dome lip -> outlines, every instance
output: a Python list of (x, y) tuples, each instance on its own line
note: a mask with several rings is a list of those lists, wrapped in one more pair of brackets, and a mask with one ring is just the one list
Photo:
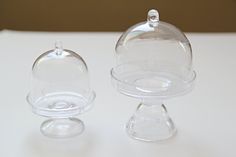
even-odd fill
[[(192, 70), (189, 75), (191, 75), (191, 77), (183, 82), (187, 83), (185, 84), (190, 86), (189, 87), (189, 88), (181, 90), (178, 92), (174, 94), (168, 95), (142, 95), (141, 97), (158, 97), (160, 98), (173, 97), (186, 94), (187, 93), (191, 90), (196, 78), (196, 71)], [(118, 83), (132, 87), (138, 87), (135, 84), (127, 82), (128, 81), (122, 80), (118, 77), (120, 75), (115, 72), (115, 71), (117, 67), (119, 67), (119, 65), (117, 66), (112, 68), (110, 71), (110, 73), (112, 80), (114, 80), (116, 84), (120, 84)], [(139, 97), (141, 96), (137, 94), (138, 95), (136, 95), (132, 93), (126, 92), (127, 93), (122, 92), (126, 95), (134, 97)], [(119, 91), (119, 88), (118, 89)]]
[[(68, 49), (62, 49), (63, 51), (62, 50), (62, 55), (65, 55), (60, 58), (70, 55), (68, 54), (70, 54), (74, 57), (83, 62), (83, 63), (87, 70), (88, 70), (87, 64), (86, 63), (82, 57), (77, 53)], [(47, 55), (54, 54), (52, 55), (56, 56), (56, 49), (53, 49), (49, 50), (43, 53), (37, 57), (32, 66), (32, 70), (34, 70), (35, 66), (42, 58), (47, 57), (49, 56)]]
[[(151, 27), (148, 21), (144, 21), (139, 23), (138, 23), (130, 27), (123, 33), (121, 35), (118, 40), (116, 44), (115, 49), (117, 52), (118, 47), (123, 45), (130, 41), (134, 38), (141, 34), (143, 34), (149, 32), (153, 32), (153, 34), (156, 33), (161, 30), (161, 31), (166, 32), (170, 34), (172, 34), (173, 37), (180, 37), (178, 38), (172, 38), (176, 40), (176, 41), (180, 41), (190, 43), (188, 39), (184, 33), (177, 27), (174, 25), (167, 22), (162, 21), (158, 21), (158, 23), (156, 27)], [(130, 37), (132, 34), (132, 33), (136, 34), (130, 39)], [(165, 29), (167, 30), (164, 30)]]
[[(119, 67), (119, 65), (117, 66), (112, 68), (110, 71), (111, 76), (116, 80), (123, 83), (128, 84), (129, 84), (129, 83), (125, 81), (118, 79), (120, 78), (116, 76), (120, 74), (116, 74), (115, 70), (116, 70), (117, 67)], [(186, 81), (184, 82), (189, 83), (190, 83), (194, 81), (196, 78), (196, 73), (193, 69), (191, 72), (192, 77)], [(134, 85), (132, 84), (130, 84), (130, 85)]]
[[(50, 117), (51, 113), (52, 114), (57, 117), (61, 117), (60, 112), (63, 112), (64, 116), (66, 116), (68, 115), (64, 113), (66, 112), (70, 112), (70, 113), (67, 114), (71, 116), (81, 114), (80, 113), (81, 107), (77, 106), (75, 108), (69, 109), (62, 109), (56, 110), (40, 107), (36, 107), (37, 102), (43, 97), (40, 97), (35, 100), (32, 100), (31, 96), (31, 92), (29, 92), (26, 96), (26, 100), (30, 106), (31, 106), (33, 111), (37, 114), (46, 117)], [(86, 112), (92, 108), (94, 100), (95, 100), (96, 96), (96, 92), (92, 90), (90, 90), (89, 94), (90, 95), (86, 98), (82, 96), (86, 103), (85, 102), (83, 109), (84, 107), (83, 112)], [(72, 92), (67, 92), (68, 94), (73, 93), (71, 94), (76, 94)], [(55, 114), (55, 113), (59, 114), (58, 116), (56, 115)], [(71, 113), (71, 115), (69, 114)]]

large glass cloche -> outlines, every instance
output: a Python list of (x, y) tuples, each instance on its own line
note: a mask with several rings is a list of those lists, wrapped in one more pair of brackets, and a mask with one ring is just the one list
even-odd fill
[(190, 43), (186, 36), (176, 27), (168, 23), (160, 21), (158, 10), (153, 9), (148, 12), (147, 21), (139, 23), (131, 27), (121, 35), (115, 47), (116, 53), (116, 64), (111, 71), (112, 81), (116, 88), (123, 94), (136, 98), (140, 98), (142, 102), (134, 115), (127, 124), (127, 130), (129, 135), (134, 138), (146, 141), (153, 141), (166, 139), (174, 135), (176, 131), (174, 124), (167, 114), (166, 109), (162, 102), (165, 99), (187, 93), (187, 92), (191, 90), (196, 76), (195, 72), (193, 70), (192, 55), (192, 51)]

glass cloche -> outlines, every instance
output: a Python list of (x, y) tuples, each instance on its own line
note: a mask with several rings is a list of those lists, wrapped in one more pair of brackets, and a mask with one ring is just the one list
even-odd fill
[(84, 130), (84, 126), (83, 122), (75, 117), (75, 116), (86, 111), (92, 107), (92, 103), (95, 98), (95, 92), (90, 88), (89, 81), (88, 69), (86, 64), (82, 57), (76, 53), (70, 50), (63, 49), (61, 43), (57, 41), (55, 49), (46, 52), (39, 56), (34, 63), (32, 69), (31, 89), (27, 97), (27, 101), (32, 107), (33, 112), (38, 115), (43, 116), (51, 118), (43, 123), (42, 123), (41, 127), (41, 131), (44, 135), (57, 138), (74, 136), (80, 134)]
[(196, 76), (195, 72), (193, 71), (192, 58), (192, 49), (189, 41), (183, 33), (176, 27), (170, 24), (159, 20), (159, 13), (155, 9), (148, 11), (147, 21), (134, 25), (121, 35), (116, 45), (116, 66), (111, 71), (112, 81), (115, 86), (122, 94), (141, 99), (141, 103), (136, 111), (127, 124), (127, 132), (133, 138), (145, 141), (154, 141), (163, 140), (173, 136), (176, 131), (174, 124), (169, 116), (168, 116), (166, 108), (163, 104), (163, 100), (176, 96), (184, 94), (191, 90)]

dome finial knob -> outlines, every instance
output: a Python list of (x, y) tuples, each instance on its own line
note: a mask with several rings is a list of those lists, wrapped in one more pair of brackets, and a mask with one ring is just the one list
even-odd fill
[(148, 11), (147, 20), (150, 26), (155, 27), (158, 25), (159, 19), (159, 14), (157, 10), (153, 9), (152, 9)]
[(58, 40), (55, 42), (55, 44), (56, 54), (59, 55), (61, 55), (63, 50), (62, 42)]

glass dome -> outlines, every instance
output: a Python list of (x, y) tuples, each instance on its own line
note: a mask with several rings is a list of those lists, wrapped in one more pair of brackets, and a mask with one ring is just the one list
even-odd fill
[(117, 60), (116, 65), (111, 72), (113, 79), (115, 79), (117, 87), (121, 92), (130, 96), (139, 97), (159, 97), (164, 98), (177, 95), (186, 92), (190, 88), (195, 77), (192, 66), (192, 49), (189, 41), (183, 33), (179, 29), (172, 25), (165, 22), (159, 21), (159, 13), (155, 10), (150, 10), (147, 17), (147, 21), (135, 25), (131, 27), (125, 32), (121, 36), (116, 45), (116, 58)]
[(196, 75), (193, 69), (192, 56), (192, 49), (189, 41), (183, 33), (176, 27), (170, 24), (159, 20), (159, 13), (153, 9), (148, 12), (147, 21), (139, 23), (131, 27), (121, 35), (116, 45), (116, 65), (111, 69), (112, 83), (121, 93), (132, 97), (138, 98), (142, 101), (135, 112), (126, 125), (127, 133), (133, 138), (145, 141), (158, 141), (167, 139), (175, 135), (176, 131), (175, 125), (169, 116), (166, 108), (163, 103), (163, 100), (186, 93), (192, 89)]
[[(83, 126), (82, 122), (77, 119), (73, 118), (74, 119), (69, 118), (77, 115), (86, 111), (90, 108), (95, 97), (95, 93), (91, 89), (89, 84), (89, 80), (88, 69), (86, 64), (80, 55), (70, 50), (63, 49), (60, 42), (57, 42), (55, 49), (46, 52), (39, 56), (34, 63), (32, 69), (31, 89), (27, 97), (28, 102), (31, 104), (33, 112), (39, 115), (47, 117), (53, 118), (53, 120), (46, 121), (41, 127), (41, 131), (46, 135), (52, 137), (65, 137), (75, 135), (83, 131)], [(64, 126), (66, 130), (62, 130)], [(78, 125), (76, 124), (81, 123)]]

